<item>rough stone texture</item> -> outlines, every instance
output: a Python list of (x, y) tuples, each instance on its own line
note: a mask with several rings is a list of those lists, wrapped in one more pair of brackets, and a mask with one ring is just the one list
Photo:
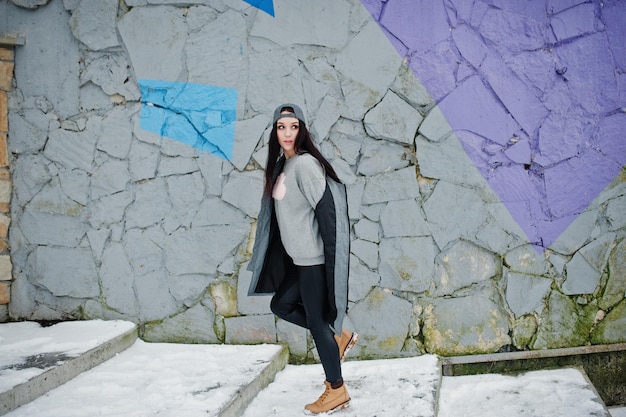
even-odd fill
[(610, 308), (626, 297), (626, 239), (622, 239), (614, 248), (609, 258), (609, 265), (608, 267), (610, 274), (603, 293), (602, 297), (599, 301), (599, 308), (606, 309)]
[(116, 30), (116, 21), (118, 4), (117, 0), (102, 0), (96, 2), (84, 1), (79, 3), (77, 7), (73, 10), (69, 23), (75, 37), (86, 45), (92, 50), (99, 50), (119, 45)]
[[(435, 2), (423, 13), (426, 2), (335, 0), (275, 0), (275, 18), (245, 2), (185, 0), (23, 1), (0, 2), (0, 24), (7, 33), (19, 33), (28, 43), (13, 54), (0, 53), (0, 110), (0, 152), (0, 238), (0, 272), (13, 270), (13, 280), (0, 278), (10, 289), (9, 318), (52, 320), (87, 318), (124, 319), (139, 323), (147, 340), (222, 343), (288, 342), (294, 362), (318, 359), (307, 332), (272, 317), (268, 296), (248, 297), (249, 261), (264, 178), (269, 124), (275, 105), (290, 101), (301, 104), (314, 139), (347, 186), (351, 225), (350, 316), (362, 338), (354, 354), (363, 358), (426, 353), (452, 354), (491, 353), (502, 348), (535, 349), (624, 341), (626, 201), (622, 109), (625, 59), (622, 2), (538, 2), (527, 8), (513, 2)], [(232, 159), (222, 158), (146, 128), (140, 80), (197, 85), (237, 92), (232, 108), (178, 114), (211, 126), (223, 126), (222, 114), (234, 125)]]
[(214, 315), (212, 311), (201, 304), (196, 304), (195, 306), (179, 314), (165, 320), (161, 323), (150, 323), (146, 324), (142, 338), (148, 341), (159, 341), (167, 339), (177, 343), (215, 343), (219, 342), (213, 327)]
[(47, 289), (56, 296), (67, 296), (77, 298), (89, 298), (99, 295), (98, 280), (98, 275), (94, 261), (88, 249), (74, 248), (60, 248), (41, 246), (34, 251), (34, 271), (45, 271), (45, 275), (36, 274), (32, 277), (34, 283)]
[(567, 276), (562, 288), (565, 295), (581, 294), (589, 294), (594, 292), (600, 279), (601, 275), (605, 268), (614, 240), (614, 234), (610, 233), (597, 239), (580, 249), (574, 256), (571, 261), (567, 263), (565, 267)]
[(622, 301), (611, 310), (598, 325), (594, 330), (591, 336), (592, 343), (597, 344), (624, 343), (626, 340), (626, 302)]
[(303, 362), (309, 355), (309, 350), (307, 340), (307, 335), (308, 331), (305, 329), (283, 320), (278, 320), (276, 324), (277, 341), (281, 343), (287, 343), (289, 346), (290, 357), (297, 362)]
[(544, 306), (542, 302), (549, 290), (552, 283), (550, 279), (544, 278), (537, 276), (512, 272), (506, 274), (507, 281), (506, 294), (506, 300), (507, 304), (516, 317), (532, 313), (533, 311), (540, 312)]
[(275, 317), (270, 314), (266, 315), (258, 315), (227, 318), (224, 320), (226, 335), (225, 342), (229, 344), (246, 344), (263, 342), (268, 343), (276, 342), (276, 330)]
[(438, 254), (435, 260), (436, 264), (437, 277), (435, 281), (435, 288), (434, 293), (438, 295), (450, 295), (459, 290), (488, 280), (496, 276), (499, 271), (499, 266), (495, 257), (489, 252), (467, 241), (462, 240), (452, 244), (444, 250)]
[(579, 305), (573, 300), (555, 291), (552, 291), (547, 301), (548, 308), (544, 309), (540, 317), (539, 326), (536, 335), (536, 339), (533, 344), (533, 349), (550, 349), (577, 346), (582, 346), (587, 341), (598, 310), (597, 306), (590, 304), (583, 306)]
[(436, 249), (431, 237), (417, 237), (415, 238), (401, 238), (383, 239), (380, 244), (380, 260), (379, 273), (381, 277), (381, 285), (384, 287), (419, 293), (426, 291), (429, 287), (434, 275), (434, 265), (427, 261), (435, 257)]
[[(355, 347), (355, 355), (365, 358), (373, 356), (392, 356), (400, 354), (408, 334), (407, 330), (412, 317), (412, 305), (407, 301), (394, 296), (388, 291), (376, 288), (363, 300), (355, 305), (350, 312), (350, 318), (359, 333), (360, 342)], [(377, 326), (377, 318), (382, 316), (393, 317), (395, 320), (387, 320), (386, 326)]]
[(215, 313), (225, 317), (237, 316), (237, 301), (236, 290), (229, 282), (219, 282), (210, 286), (210, 293), (215, 305)]
[(474, 354), (479, 352), (496, 351), (502, 347), (511, 343), (507, 316), (494, 299), (498, 299), (492, 290), (486, 289), (472, 292), (466, 296), (455, 298), (442, 298), (433, 300), (431, 304), (425, 305), (423, 332), (425, 339), (426, 350), (433, 352), (438, 352), (445, 356)]
[(0, 282), (0, 305), (4, 305), (5, 306), (9, 304), (10, 300), (10, 283), (5, 281), (1, 281), (3, 282)]
[(385, 96), (376, 106), (365, 115), (364, 122), (367, 133), (374, 138), (383, 139), (409, 145), (413, 144), (414, 138), (419, 125), (423, 118), (419, 112), (408, 103), (392, 92), (388, 92)]

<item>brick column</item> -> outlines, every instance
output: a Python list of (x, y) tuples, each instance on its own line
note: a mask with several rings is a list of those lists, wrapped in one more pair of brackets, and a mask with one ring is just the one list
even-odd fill
[(12, 190), (7, 141), (8, 135), (8, 94), (12, 84), (14, 64), (14, 49), (0, 45), (0, 322), (5, 322), (9, 320), (8, 308), (10, 300), (10, 290), (12, 278), (12, 266), (8, 241), (8, 235), (10, 220), (10, 201)]

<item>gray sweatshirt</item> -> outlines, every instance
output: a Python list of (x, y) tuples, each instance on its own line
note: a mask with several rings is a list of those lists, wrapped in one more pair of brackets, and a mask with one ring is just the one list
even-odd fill
[(295, 155), (286, 160), (283, 170), (277, 179), (272, 192), (278, 225), (280, 230), (282, 243), (295, 265), (306, 266), (324, 264), (324, 246), (319, 231), (319, 227), (313, 211), (325, 192), (326, 181), (323, 169), (320, 163), (308, 153), (299, 155)]

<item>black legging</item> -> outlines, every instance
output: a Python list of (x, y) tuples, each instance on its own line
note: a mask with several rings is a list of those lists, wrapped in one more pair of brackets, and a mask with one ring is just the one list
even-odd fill
[(328, 382), (333, 383), (342, 380), (340, 357), (338, 346), (326, 317), (329, 310), (328, 293), (326, 282), (324, 265), (315, 265), (313, 266), (295, 266), (295, 271), (287, 275), (273, 297), (270, 306), (273, 313), (280, 318), (302, 327), (309, 329), (312, 335)]

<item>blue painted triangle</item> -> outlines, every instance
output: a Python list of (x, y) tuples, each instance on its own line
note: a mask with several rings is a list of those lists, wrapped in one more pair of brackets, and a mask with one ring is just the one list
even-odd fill
[(273, 17), (275, 16), (274, 13), (274, 9), (273, 0), (243, 0), (247, 3), (264, 11)]

